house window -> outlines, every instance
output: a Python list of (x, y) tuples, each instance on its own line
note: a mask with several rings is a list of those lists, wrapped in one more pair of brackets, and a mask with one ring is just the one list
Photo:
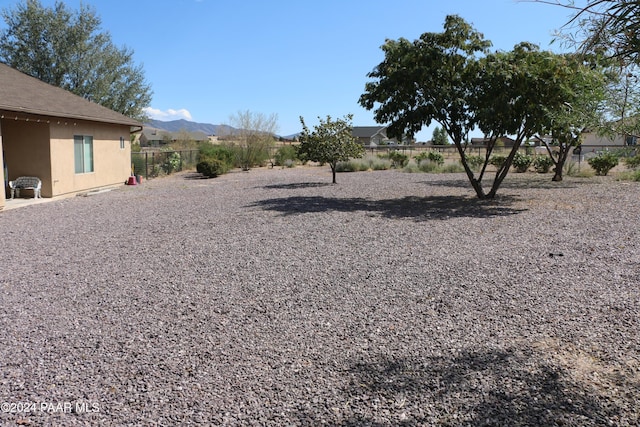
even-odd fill
[(93, 160), (93, 136), (74, 135), (74, 149), (75, 171), (76, 174), (92, 172), (94, 171)]
[(120, 137), (120, 149), (125, 149), (125, 141), (124, 137)]

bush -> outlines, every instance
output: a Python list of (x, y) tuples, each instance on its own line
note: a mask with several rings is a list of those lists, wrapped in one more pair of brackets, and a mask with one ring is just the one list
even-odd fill
[(428, 160), (435, 163), (440, 166), (444, 164), (445, 160), (444, 155), (438, 152), (432, 151), (427, 152), (422, 152), (414, 157), (414, 161), (415, 161), (417, 165), (420, 165), (423, 161)]
[(336, 172), (354, 172), (358, 171), (358, 167), (356, 165), (354, 161), (340, 161), (336, 163)]
[(610, 152), (606, 151), (601, 153), (597, 156), (589, 159), (588, 160), (589, 165), (594, 169), (597, 175), (602, 176), (606, 176), (613, 167), (617, 166), (619, 161), (617, 156)]
[(414, 162), (419, 165), (421, 161), (428, 159), (428, 153), (426, 152), (422, 152), (412, 158), (416, 161)]
[(222, 145), (215, 145), (208, 143), (204, 143), (199, 148), (199, 161), (210, 159), (214, 159), (219, 160), (226, 164), (228, 168), (234, 167), (235, 157), (235, 153), (232, 148)]
[(196, 167), (197, 172), (207, 177), (212, 178), (225, 173), (228, 171), (228, 167), (222, 160), (210, 158), (199, 162)]
[(503, 166), (506, 161), (506, 157), (501, 155), (495, 155), (490, 158), (489, 163), (499, 169)]
[(485, 161), (484, 157), (477, 155), (479, 156), (473, 155), (465, 155), (465, 158), (468, 165), (474, 172), (477, 172), (484, 163)]
[(639, 167), (640, 167), (640, 155), (634, 155), (636, 156), (629, 157), (625, 157), (623, 161), (626, 167), (631, 169), (635, 169)]
[(460, 173), (464, 172), (464, 169), (461, 164), (457, 163), (451, 163), (442, 166), (441, 171), (444, 173)]
[(389, 159), (390, 159), (392, 163), (392, 167), (397, 168), (401, 168), (405, 167), (408, 163), (409, 159), (408, 155), (404, 154), (399, 151), (396, 150), (389, 153)]
[(619, 174), (619, 178), (620, 180), (631, 181), (636, 181), (636, 182), (640, 181), (640, 170), (633, 170), (631, 171), (626, 171), (622, 173)]
[(297, 160), (297, 151), (295, 147), (291, 145), (283, 145), (277, 150), (274, 156), (274, 164), (277, 166), (286, 166), (285, 164), (287, 160), (294, 162)]
[(176, 171), (179, 171), (181, 167), (181, 158), (180, 154), (176, 152), (171, 152), (173, 153), (168, 154), (162, 166), (163, 169), (166, 174), (170, 174)]
[(423, 172), (430, 173), (434, 173), (438, 172), (440, 167), (437, 163), (433, 162), (428, 159), (424, 159), (418, 163), (418, 169)]
[(550, 169), (553, 164), (553, 161), (549, 156), (545, 155), (541, 155), (536, 157), (533, 161), (533, 165), (537, 173), (548, 173)]
[(430, 152), (429, 151), (427, 158), (431, 161), (441, 166), (445, 163), (444, 155), (438, 152), (432, 152), (434, 151)]
[(523, 173), (527, 171), (531, 164), (533, 160), (532, 156), (520, 154), (519, 152), (515, 154), (512, 163), (517, 173)]

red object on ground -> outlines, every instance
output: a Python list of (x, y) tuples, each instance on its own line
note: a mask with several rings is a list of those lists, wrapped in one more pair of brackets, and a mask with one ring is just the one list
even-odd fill
[(130, 176), (128, 179), (127, 185), (137, 185), (136, 178), (135, 176)]

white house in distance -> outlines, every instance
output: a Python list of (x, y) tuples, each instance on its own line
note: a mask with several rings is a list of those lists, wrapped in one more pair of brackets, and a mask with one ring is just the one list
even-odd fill
[(396, 138), (389, 138), (387, 135), (387, 126), (354, 126), (352, 129), (352, 135), (357, 138), (358, 142), (365, 146), (374, 146), (395, 145), (411, 143), (405, 136), (400, 143)]

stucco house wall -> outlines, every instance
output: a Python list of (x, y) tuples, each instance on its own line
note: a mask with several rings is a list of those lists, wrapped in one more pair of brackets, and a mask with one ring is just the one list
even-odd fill
[[(79, 121), (73, 125), (51, 124), (51, 158), (52, 162), (51, 181), (51, 193), (53, 197), (115, 185), (123, 184), (131, 174), (131, 150), (129, 134), (129, 127)], [(81, 173), (75, 173), (74, 154), (74, 135), (93, 136), (93, 172)], [(121, 148), (121, 142), (120, 138), (124, 138), (124, 148)]]
[[(22, 176), (36, 176), (42, 180), (41, 196), (46, 197), (57, 197), (117, 185), (123, 184), (131, 174), (131, 134), (142, 130), (142, 123), (57, 87), (52, 86), (0, 63), (0, 158), (4, 167), (0, 171), (5, 187), (5, 191), (0, 191), (0, 210), (6, 205), (6, 181)], [(76, 173), (74, 136), (92, 137), (93, 168), (81, 173)]]

